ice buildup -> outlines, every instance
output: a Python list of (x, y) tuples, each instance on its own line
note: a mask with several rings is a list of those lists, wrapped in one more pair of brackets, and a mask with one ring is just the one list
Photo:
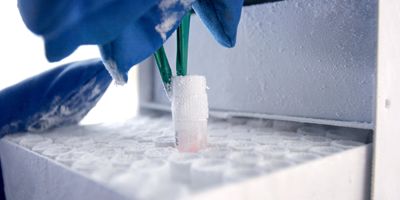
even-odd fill
[(178, 150), (182, 152), (197, 152), (206, 147), (208, 134), (207, 132), (208, 110), (208, 100), (206, 90), (207, 89), (205, 76), (189, 75), (187, 76), (179, 76), (173, 77), (172, 82), (173, 95), (172, 98), (172, 108), (171, 106), (175, 130), (177, 146)]

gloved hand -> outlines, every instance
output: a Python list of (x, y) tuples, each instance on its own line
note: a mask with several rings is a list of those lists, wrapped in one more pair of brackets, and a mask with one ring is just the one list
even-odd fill
[(173, 33), (180, 23), (181, 19), (194, 3), (193, 8), (220, 44), (230, 48), (235, 45), (237, 27), (240, 17), (243, 0), (198, 0), (195, 4), (193, 0), (79, 0), (75, 1), (65, 0), (18, 0), (19, 9), (23, 19), (29, 29), (45, 39), (46, 55), (49, 61), (58, 61), (69, 55), (79, 46), (85, 44), (98, 44), (106, 67), (116, 82), (121, 84), (127, 81), (127, 73), (129, 69), (149, 56), (162, 46), (163, 42)]
[(78, 123), (99, 100), (111, 82), (111, 78), (105, 69), (103, 63), (98, 59), (72, 63), (57, 67), (16, 84), (0, 91), (0, 108), (1, 112), (0, 119), (0, 137), (6, 134), (26, 131), (35, 132), (44, 131), (58, 126)]

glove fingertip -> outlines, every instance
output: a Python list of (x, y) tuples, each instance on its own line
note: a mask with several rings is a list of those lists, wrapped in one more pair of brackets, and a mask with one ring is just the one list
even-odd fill
[(46, 59), (50, 62), (55, 62), (59, 61), (73, 53), (77, 48), (76, 46), (59, 44), (60, 43), (54, 42), (45, 41), (45, 53)]
[(225, 47), (230, 48), (234, 47), (236, 43), (236, 38), (238, 25), (240, 20), (241, 10), (243, 4), (243, 0), (228, 1), (226, 0), (217, 0), (213, 1), (207, 0), (198, 0), (193, 4), (193, 8), (202, 21), (206, 26), (212, 34), (216, 41), (220, 44)]

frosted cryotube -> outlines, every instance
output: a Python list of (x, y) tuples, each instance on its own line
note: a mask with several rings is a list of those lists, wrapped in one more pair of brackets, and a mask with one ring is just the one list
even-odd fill
[(32, 151), (39, 152), (37, 153), (42, 153), (44, 151), (48, 149), (55, 148), (62, 146), (64, 145), (60, 144), (56, 144), (44, 142), (44, 143), (42, 142), (32, 147)]
[(276, 145), (282, 143), (282, 138), (278, 136), (273, 135), (271, 136), (267, 135), (265, 136), (256, 136), (252, 138), (252, 142), (253, 141), (259, 144), (266, 145)]
[(166, 148), (156, 147), (158, 148), (154, 148), (146, 150), (144, 154), (147, 158), (152, 159), (168, 159), (168, 157), (177, 151), (175, 148)]
[(198, 160), (194, 162), (191, 170), (191, 174), (192, 186), (196, 189), (201, 189), (216, 185), (223, 182), (223, 175), (226, 170), (229, 166), (226, 160), (220, 159), (201, 159), (203, 160)]
[(207, 149), (201, 151), (201, 155), (206, 158), (215, 158), (222, 159), (226, 158), (229, 153), (231, 153), (231, 150), (229, 148), (225, 147), (214, 147), (212, 148), (208, 147)]
[(204, 76), (177, 76), (172, 78), (172, 84), (173, 92), (171, 109), (174, 123), (177, 146), (178, 150), (182, 152), (196, 152), (206, 147), (207, 143), (207, 138), (208, 102), (206, 90), (206, 81)]
[(232, 149), (238, 151), (250, 151), (254, 150), (254, 148), (258, 146), (257, 143), (249, 141), (235, 141), (231, 143), (228, 146)]
[(174, 154), (169, 158), (170, 166), (170, 170), (171, 178), (176, 181), (178, 182), (189, 183), (190, 181), (190, 173), (193, 160), (194, 161), (200, 159), (200, 157), (198, 154), (186, 153), (180, 153), (178, 154)]
[(175, 145), (176, 141), (174, 137), (168, 136), (162, 136), (155, 139), (155, 146), (158, 147), (175, 147)]
[(54, 158), (61, 154), (66, 153), (70, 151), (70, 148), (62, 146), (54, 146), (54, 147), (46, 149), (46, 150), (42, 152), (42, 155), (52, 158)]
[(230, 153), (229, 158), (231, 162), (234, 166), (253, 167), (257, 166), (263, 159), (262, 155), (258, 153), (254, 152), (235, 152), (231, 154)]
[(111, 161), (113, 167), (119, 170), (123, 170), (128, 169), (133, 162), (138, 161), (143, 159), (143, 156), (131, 154), (116, 154), (116, 155), (112, 157), (110, 161)]
[(281, 146), (276, 145), (272, 145), (270, 146), (261, 146), (256, 148), (256, 152), (260, 153), (266, 159), (279, 159), (284, 158), (287, 153), (288, 153), (288, 149)]
[(46, 139), (41, 136), (37, 135), (30, 134), (25, 136), (20, 140), (20, 143), (21, 145), (30, 149), (38, 143), (42, 142)]
[(109, 168), (110, 163), (109, 162), (107, 159), (101, 159), (89, 154), (86, 155), (82, 156), (78, 159), (78, 160), (73, 163), (71, 167), (76, 170), (83, 173), (90, 174), (99, 168)]
[(8, 138), (6, 139), (15, 143), (20, 143), (20, 142), (23, 138), (24, 134), (18, 133), (14, 133), (16, 134), (10, 134), (3, 137)]
[(57, 161), (65, 164), (69, 166), (70, 166), (74, 163), (73, 162), (78, 160), (83, 156), (86, 154), (82, 152), (76, 152), (72, 151), (62, 154), (58, 155), (56, 158)]

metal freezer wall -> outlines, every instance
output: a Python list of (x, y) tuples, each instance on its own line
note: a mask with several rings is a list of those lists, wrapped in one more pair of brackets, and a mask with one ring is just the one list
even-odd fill
[[(226, 49), (216, 43), (197, 17), (193, 17), (190, 36), (188, 70), (190, 74), (201, 74), (206, 76), (209, 88), (209, 100), (210, 106), (212, 110), (267, 114), (276, 119), (299, 119), (310, 123), (306, 119), (316, 119), (316, 123), (320, 123), (367, 128), (372, 128), (374, 119), (376, 62), (377, 12), (377, 0), (346, 0), (340, 1), (318, 0), (296, 0), (250, 6), (243, 9), (241, 22), (239, 28), (236, 48)], [(152, 84), (145, 80), (147, 87), (155, 87), (149, 101), (163, 105), (168, 104), (158, 73), (153, 66), (144, 67), (140, 68), (153, 68), (150, 77), (155, 77)], [(165, 45), (171, 66), (175, 66), (175, 38), (170, 38)], [(146, 65), (155, 65), (151, 63)]]

